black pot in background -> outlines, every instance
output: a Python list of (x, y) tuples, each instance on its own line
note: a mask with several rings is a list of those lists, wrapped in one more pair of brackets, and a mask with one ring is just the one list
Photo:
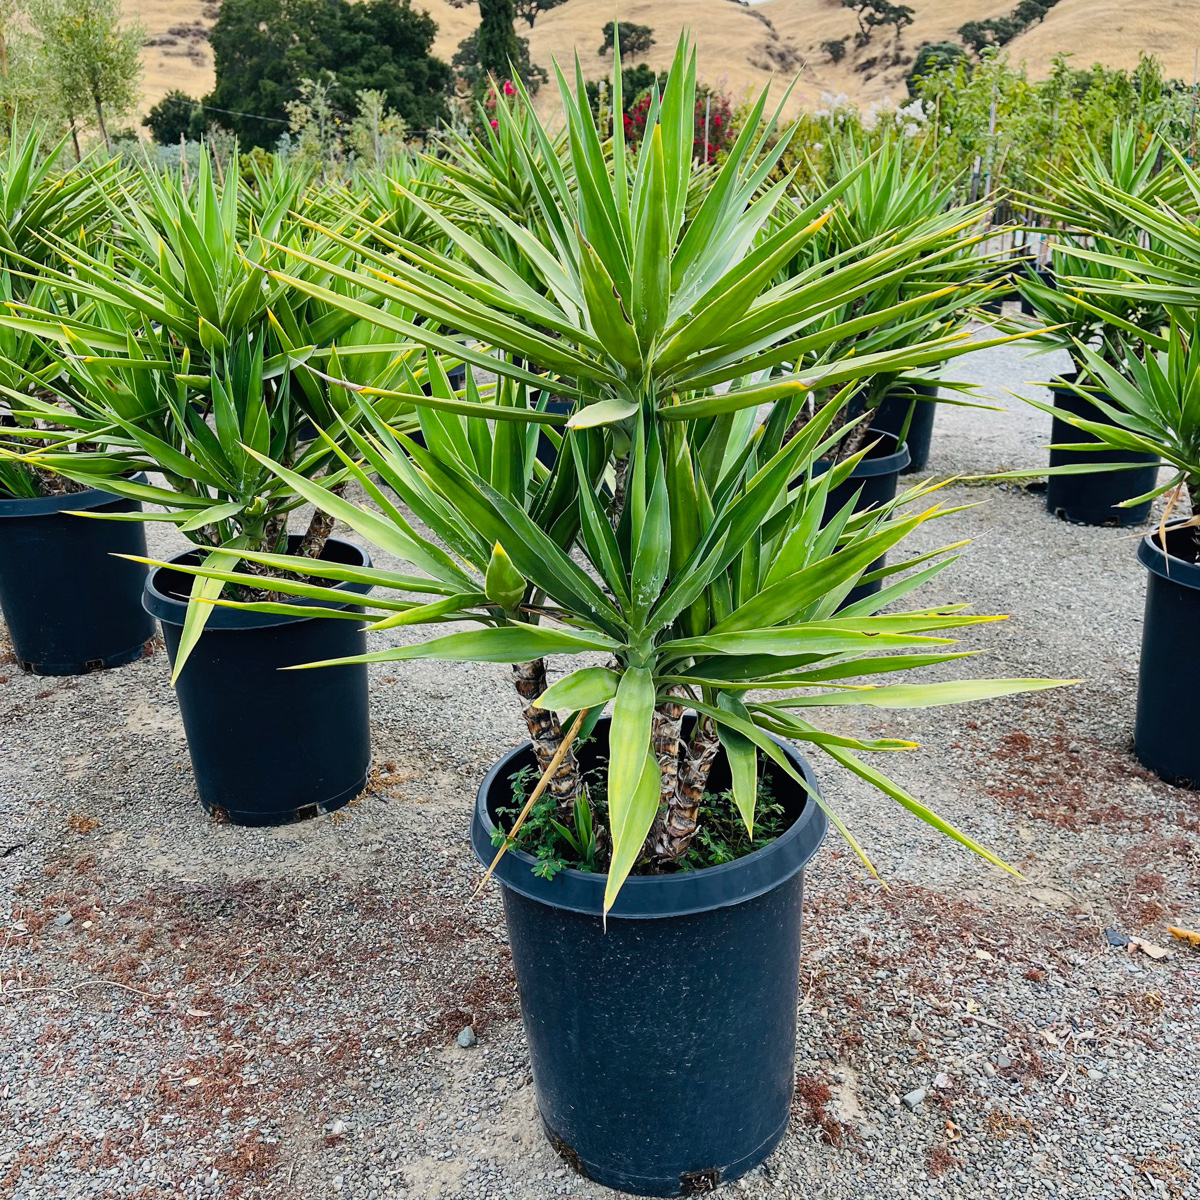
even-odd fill
[[(1050, 467), (1079, 463), (1092, 464), (1103, 462), (1143, 464), (1137, 469), (1111, 470), (1047, 477), (1046, 506), (1052, 514), (1077, 524), (1124, 526), (1142, 524), (1147, 520), (1152, 502), (1147, 501), (1132, 508), (1116, 507), (1120, 502), (1145, 493), (1154, 487), (1160, 463), (1156, 455), (1128, 451), (1108, 450), (1097, 452), (1052, 450), (1050, 454)], [(1108, 424), (1110, 419), (1091, 403), (1067, 387), (1052, 387), (1054, 406), (1092, 421)], [(1055, 417), (1052, 421), (1051, 443), (1099, 442), (1094, 436)], [(1066, 381), (1075, 382), (1077, 373), (1062, 376)]]
[(939, 389), (936, 383), (900, 384), (887, 393), (877, 408), (871, 422), (872, 430), (889, 433), (898, 439), (907, 421), (908, 427), (904, 440), (911, 460), (901, 473), (909, 474), (924, 470), (928, 462), (937, 407), (935, 403)]
[[(280, 668), (363, 653), (367, 645), (361, 622), (339, 618), (297, 618), (217, 607), (179, 677), (176, 688), (198, 792), (205, 810), (239, 825), (280, 825), (338, 809), (364, 789), (370, 762), (367, 667), (357, 664), (291, 672)], [(169, 658), (174, 663), (182, 631), (192, 576), (158, 567), (146, 580), (144, 607), (161, 621)], [(357, 545), (331, 538), (322, 557), (352, 566), (370, 565), (369, 555)], [(365, 584), (340, 584), (348, 596), (345, 605), (307, 601), (359, 612), (353, 598), (370, 590)], [(176, 556), (172, 562), (197, 562), (193, 551)]]
[(1168, 554), (1164, 554), (1156, 534), (1146, 536), (1138, 546), (1138, 559), (1149, 571), (1142, 640), (1134, 746), (1138, 760), (1166, 781), (1179, 787), (1200, 788), (1200, 742), (1190, 724), (1200, 673), (1200, 567), (1197, 562), (1194, 528), (1170, 528), (1166, 536)]
[[(567, 869), (548, 880), (533, 875), (531, 855), (509, 850), (497, 867), (531, 1059), (537, 1103), (550, 1141), (573, 1168), (605, 1186), (643, 1195), (669, 1196), (703, 1191), (747, 1172), (766, 1158), (786, 1130), (793, 1087), (804, 868), (825, 836), (826, 818), (814, 801), (779, 771), (772, 774), (773, 791), (794, 823), (771, 845), (729, 864), (703, 870), (628, 878), (604, 926), (601, 919), (605, 876)], [(472, 849), (482, 863), (491, 863), (497, 807), (512, 805), (511, 773), (536, 762), (528, 745), (509, 752), (491, 769), (480, 788), (471, 828)], [(580, 756), (585, 771), (607, 754), (607, 717)], [(723, 754), (714, 765), (709, 791), (730, 786)], [(815, 778), (792, 746), (779, 742), (815, 792)]]
[[(539, 429), (536, 456), (539, 461), (548, 468), (553, 468), (557, 458), (557, 448), (543, 430)], [(546, 411), (551, 413), (565, 415), (570, 414), (572, 410), (572, 401), (552, 396), (546, 403)], [(559, 426), (558, 432), (563, 433), (563, 427)]]
[(153, 620), (143, 611), (140, 601), (146, 566), (113, 556), (119, 554), (147, 555), (144, 527), (140, 522), (113, 521), (68, 515), (73, 510), (120, 513), (140, 511), (140, 504), (105, 491), (91, 489), (62, 496), (0, 500), (0, 603), (20, 668), (38, 675), (75, 675), (128, 663), (142, 656), (155, 631)]
[[(858, 513), (890, 502), (897, 494), (899, 477), (909, 464), (909, 453), (906, 444), (898, 445), (893, 434), (881, 434), (848, 478), (828, 493), (823, 517), (826, 521), (854, 498), (854, 512)], [(847, 596), (843, 607), (880, 592), (884, 583), (881, 579), (856, 586)], [(830, 469), (832, 463), (820, 459), (814, 466), (815, 475), (819, 475)], [(886, 562), (886, 554), (870, 565), (868, 572), (882, 568)]]

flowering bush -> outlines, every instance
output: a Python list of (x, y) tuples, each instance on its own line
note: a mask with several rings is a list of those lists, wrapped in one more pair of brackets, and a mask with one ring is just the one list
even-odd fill
[[(715, 162), (730, 149), (736, 137), (736, 125), (732, 103), (729, 96), (702, 85), (697, 88), (694, 116), (693, 156), (698, 162)], [(652, 100), (652, 92), (646, 91), (637, 97), (623, 115), (626, 140), (632, 144), (639, 143), (644, 135)]]

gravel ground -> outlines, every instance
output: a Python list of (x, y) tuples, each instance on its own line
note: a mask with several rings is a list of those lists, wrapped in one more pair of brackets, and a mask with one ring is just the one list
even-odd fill
[[(0, 1197), (101, 1197), (599, 1197), (605, 1192), (572, 1174), (540, 1135), (498, 897), (468, 903), (477, 874), (464, 833), (483, 767), (518, 739), (519, 713), (503, 667), (421, 664), (371, 668), (376, 769), (369, 792), (340, 815), (270, 832), (236, 829), (206, 820), (195, 799), (183, 735), (161, 653), (121, 670), (72, 680), (33, 679), (0, 667)], [(1152, 779), (1130, 755), (1143, 579), (1125, 532), (1063, 525), (1023, 488), (954, 484), (945, 498), (971, 506), (922, 531), (928, 542), (974, 539), (931, 600), (968, 598), (981, 610), (1013, 614), (965, 640), (990, 649), (986, 670), (1081, 678), (1078, 687), (945, 712), (866, 716), (835, 710), (841, 727), (913, 736), (924, 748), (886, 763), (904, 785), (1021, 866), (1023, 881), (988, 868), (818, 759), (819, 776), (891, 885), (881, 890), (832, 834), (811, 868), (798, 1045), (798, 1090), (791, 1132), (766, 1165), (728, 1191), (756, 1198), (1200, 1196), (1200, 1100), (1193, 1080), (1200, 1025), (1200, 954), (1170, 940), (1165, 923), (1200, 928), (1200, 799)], [(941, 409), (930, 471), (957, 475), (1043, 463), (1047, 417), (1011, 402), (1011, 412)], [(977, 353), (955, 368), (997, 397), (1062, 365), (1010, 349)], [(1167, 951), (1161, 958), (1119, 943), (1133, 935)], [(168, 551), (170, 535), (154, 529), (154, 549)], [(477, 1044), (457, 1044), (468, 1025)]]

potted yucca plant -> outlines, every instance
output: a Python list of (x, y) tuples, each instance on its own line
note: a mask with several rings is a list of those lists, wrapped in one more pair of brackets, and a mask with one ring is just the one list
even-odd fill
[[(835, 153), (825, 189), (842, 180), (832, 217), (788, 267), (790, 274), (833, 260), (864, 254), (891, 241), (932, 234), (919, 271), (881, 277), (872, 291), (848, 302), (837, 321), (887, 311), (903, 300), (911, 302), (900, 314), (852, 335), (836, 352), (869, 352), (883, 345), (913, 344), (966, 332), (974, 308), (995, 292), (993, 259), (982, 248), (998, 231), (984, 227), (989, 203), (955, 205), (955, 181), (940, 181), (930, 163), (908, 154), (901, 139), (889, 137), (871, 154), (851, 144)], [(928, 460), (939, 388), (936, 364), (919, 372), (881, 371), (865, 381), (850, 400), (850, 412), (871, 411), (870, 422), (856, 425), (833, 458), (845, 457), (873, 440), (875, 444), (851, 479), (862, 481), (864, 503), (894, 497), (899, 473), (924, 471)], [(948, 391), (969, 392), (970, 386), (949, 381), (944, 384)]]
[[(279, 823), (338, 808), (365, 787), (370, 755), (366, 668), (347, 666), (306, 690), (277, 669), (318, 656), (352, 654), (365, 648), (355, 607), (360, 589), (340, 572), (370, 561), (362, 548), (331, 536), (334, 522), (321, 512), (293, 530), (289, 520), (304, 501), (253, 457), (262, 453), (338, 491), (346, 474), (334, 447), (316, 432), (358, 412), (348, 385), (363, 377), (420, 392), (423, 381), (408, 368), (415, 355), (379, 328), (269, 280), (267, 269), (300, 242), (332, 262), (349, 260), (351, 251), (307, 234), (292, 212), (304, 180), (293, 171), (251, 196), (234, 169), (219, 184), (204, 154), (194, 186), (173, 175), (143, 177), (137, 190), (122, 187), (110, 203), (115, 236), (103, 247), (85, 251), (58, 241), (59, 261), (45, 272), (50, 291), (80, 294), (88, 307), (68, 320), (29, 301), (0, 323), (31, 337), (58, 354), (59, 370), (22, 403), (23, 419), (49, 420), (98, 447), (93, 461), (44, 446), (25, 455), (25, 463), (165, 510), (119, 514), (126, 520), (169, 521), (193, 544), (169, 564), (159, 564), (145, 582), (144, 607), (162, 624), (201, 801), (210, 812), (243, 825)], [(238, 564), (254, 582), (229, 591), (237, 599), (272, 596), (278, 555), (290, 555), (308, 564), (291, 578), (334, 583), (328, 616), (213, 612), (221, 584), (196, 584), (176, 567), (205, 559), (215, 567)], [(161, 476), (161, 484), (121, 478), (111, 462)]]
[(1167, 781), (1183, 787), (1200, 787), (1200, 748), (1180, 728), (1178, 716), (1185, 709), (1200, 669), (1200, 445), (1200, 309), (1170, 317), (1167, 330), (1139, 352), (1129, 349), (1118, 368), (1090, 349), (1079, 347), (1081, 362), (1100, 390), (1087, 393), (1088, 401), (1100, 411), (1100, 419), (1089, 419), (1060, 408), (1055, 410), (1056, 420), (1090, 438), (1078, 452), (1111, 463), (1118, 453), (1142, 453), (1164, 462), (1171, 475), (1152, 484), (1146, 498), (1131, 497), (1136, 505), (1163, 494), (1169, 498), (1161, 521), (1138, 545), (1138, 559), (1149, 572), (1142, 640), (1134, 747), (1139, 760)]
[[(816, 465), (848, 433), (841, 414), (847, 393), (874, 372), (913, 369), (962, 351), (958, 338), (835, 358), (826, 351), (865, 326), (899, 316), (908, 300), (868, 319), (830, 318), (886, 272), (921, 269), (920, 236), (778, 281), (779, 273), (828, 218), (829, 196), (773, 226), (785, 185), (763, 188), (786, 137), (774, 143), (761, 98), (699, 205), (689, 207), (695, 65), (683, 40), (634, 161), (619, 129), (602, 143), (578, 77), (574, 95), (559, 78), (569, 137), (566, 166), (551, 153), (524, 154), (545, 226), (532, 235), (478, 195), (524, 261), (518, 273), (453, 220), (437, 213), (460, 253), (454, 260), (397, 240), (394, 257), (345, 276), (374, 297), (375, 309), (295, 273), (276, 273), (292, 287), (452, 355), (457, 344), (384, 308), (402, 299), (424, 318), (477, 337), (491, 352), (465, 348), (470, 393), (476, 367), (500, 374), (494, 395), (472, 405), (414, 396), (425, 445), (396, 432), (376, 410), (381, 389), (360, 390), (361, 427), (348, 426), (340, 460), (369, 496), (361, 505), (256, 453), (289, 487), (413, 566), (407, 579), (356, 569), (382, 625), (469, 623), (440, 637), (370, 653), (374, 661), (426, 659), (512, 663), (531, 738), (487, 772), (471, 822), (472, 847), (502, 887), (539, 1108), (552, 1143), (577, 1170), (611, 1187), (664, 1196), (704, 1190), (755, 1167), (784, 1134), (792, 1091), (803, 869), (833, 819), (795, 742), (824, 754), (995, 864), (1000, 861), (859, 756), (910, 746), (899, 739), (855, 739), (821, 729), (810, 710), (832, 705), (911, 706), (956, 702), (1049, 685), (1040, 680), (874, 683), (878, 676), (952, 661), (946, 631), (985, 620), (950, 604), (879, 615), (948, 565), (947, 554), (911, 556), (884, 569), (890, 585), (859, 603), (840, 608), (880, 556), (942, 511), (936, 504), (825, 515), (828, 493), (852, 472), (861, 451), (819, 474)], [(537, 427), (556, 429), (558, 454), (549, 468), (535, 459)], [(532, 404), (534, 388), (571, 398), (569, 418)], [(844, 390), (805, 417), (801, 409), (817, 385)], [(550, 683), (548, 656), (573, 656), (582, 664)], [(199, 577), (240, 584), (244, 576), (202, 567)], [(406, 506), (402, 511), (372, 479), (376, 472)], [(272, 586), (297, 598), (303, 590), (284, 578)], [(614, 64), (614, 107), (620, 109), (620, 63)]]
[(1109, 273), (1095, 284), (1093, 273), (1065, 278), (1062, 286), (1082, 291), (1089, 286), (1104, 306), (1120, 305), (1162, 313), (1164, 324), (1117, 331), (1103, 349), (1077, 344), (1076, 355), (1092, 384), (1085, 396), (1096, 413), (1082, 416), (1060, 404), (1051, 410), (1064, 429), (1079, 435), (1064, 447), (1080, 455), (1080, 461), (1060, 470), (1116, 469), (1120, 458), (1136, 454), (1168, 468), (1145, 481), (1141, 495), (1127, 488), (1126, 507), (1141, 508), (1160, 495), (1167, 498), (1158, 526), (1139, 543), (1138, 558), (1149, 571), (1133, 746), (1140, 760), (1166, 780), (1181, 786), (1200, 787), (1200, 748), (1180, 731), (1179, 718), (1200, 667), (1200, 639), (1196, 634), (1200, 612), (1200, 545), (1195, 537), (1200, 521), (1200, 226), (1200, 175), (1179, 155), (1164, 147), (1183, 186), (1165, 195), (1124, 188), (1117, 182), (1099, 181), (1081, 194), (1081, 207), (1094, 209), (1097, 222), (1122, 223), (1127, 240), (1085, 254), (1088, 263)]
[[(1188, 201), (1188, 187), (1173, 158), (1163, 155), (1156, 139), (1141, 147), (1135, 128), (1116, 123), (1106, 154), (1094, 147), (1069, 169), (1046, 179), (1044, 196), (1026, 198), (1056, 231), (1051, 249), (1051, 279), (1031, 267), (1017, 281), (1027, 308), (1048, 330), (1037, 337), (1046, 348), (1065, 349), (1072, 355), (1075, 369), (1050, 383), (1055, 408), (1094, 423), (1105, 421), (1104, 410), (1093, 401), (1106, 400), (1078, 347), (1085, 346), (1114, 366), (1125, 350), (1139, 351), (1147, 334), (1154, 336), (1166, 321), (1161, 303), (1135, 297), (1115, 284), (1126, 278), (1123, 260), (1138, 257), (1140, 226), (1104, 197), (1122, 194), (1153, 208), (1161, 202), (1174, 206)], [(1106, 447), (1106, 469), (1101, 469), (1090, 449), (1074, 448), (1068, 442), (1101, 447), (1107, 445), (1055, 415), (1052, 420), (1046, 502), (1049, 512), (1075, 523), (1118, 526), (1142, 524), (1147, 518), (1160, 460), (1154, 454)]]
[[(38, 394), (58, 371), (57, 352), (18, 328), (0, 329), (0, 566), (0, 603), (17, 663), (25, 670), (44, 675), (66, 675), (123, 665), (141, 656), (153, 644), (154, 622), (140, 607), (144, 567), (112, 556), (117, 553), (145, 554), (145, 540), (138, 525), (99, 525), (69, 515), (70, 509), (128, 513), (139, 506), (104, 487), (88, 487), (25, 461), (29, 450), (52, 446), (87, 470), (92, 449), (87, 440), (64, 435), (54, 420), (20, 416), (26, 396)], [(57, 303), (38, 276), (51, 253), (47, 239), (56, 237), (87, 245), (105, 208), (102, 192), (119, 175), (113, 163), (90, 163), (60, 169), (66, 138), (53, 138), (45, 126), (36, 123), (23, 133), (13, 129), (0, 161), (0, 301), (9, 314), (26, 303), (68, 314), (75, 300), (68, 294)], [(130, 465), (113, 459), (108, 467), (126, 472)]]

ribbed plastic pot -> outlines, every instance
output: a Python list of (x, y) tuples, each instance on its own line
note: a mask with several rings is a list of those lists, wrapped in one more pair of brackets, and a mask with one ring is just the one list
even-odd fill
[[(1156, 455), (1128, 451), (1106, 450), (1097, 452), (1052, 450), (1050, 454), (1050, 466), (1107, 462), (1141, 464), (1135, 469), (1109, 470), (1047, 477), (1046, 506), (1052, 514), (1075, 524), (1121, 526), (1142, 524), (1148, 519), (1152, 501), (1148, 501), (1131, 508), (1116, 507), (1122, 502), (1149, 491), (1154, 487), (1160, 463)], [(1098, 423), (1111, 424), (1106, 415), (1087, 400), (1065, 387), (1053, 387), (1054, 405), (1075, 415)], [(1098, 438), (1055, 417), (1052, 421), (1051, 439), (1053, 444), (1099, 442)], [(1078, 376), (1073, 373), (1062, 377), (1072, 383)]]
[[(779, 772), (772, 776), (774, 792), (793, 822), (771, 845), (729, 864), (697, 871), (628, 878), (604, 924), (601, 917), (605, 877), (567, 869), (546, 880), (533, 875), (534, 858), (514, 849), (501, 858), (497, 869), (531, 1057), (536, 1098), (549, 1141), (576, 1171), (605, 1186), (640, 1195), (670, 1196), (700, 1192), (750, 1171), (771, 1153), (786, 1129), (793, 1089), (804, 869), (826, 832), (826, 817), (801, 788)], [(512, 804), (511, 774), (536, 762), (528, 745), (512, 750), (493, 766), (480, 788), (471, 828), (472, 849), (482, 863), (491, 863), (498, 806)], [(582, 768), (589, 770), (607, 753), (607, 719), (581, 753)], [(714, 766), (709, 791), (728, 787), (728, 769), (722, 756)], [(815, 791), (811, 770), (790, 745), (779, 743)]]
[(1156, 532), (1141, 539), (1137, 556), (1149, 572), (1145, 606), (1134, 739), (1135, 754), (1143, 764), (1172, 785), (1189, 788), (1200, 788), (1200, 741), (1187, 723), (1200, 677), (1200, 567), (1196, 561), (1192, 528), (1167, 530), (1167, 555), (1163, 551)]
[[(827, 520), (854, 498), (854, 512), (861, 512), (890, 502), (897, 494), (899, 477), (909, 465), (909, 453), (906, 444), (897, 445), (895, 435), (882, 433), (848, 478), (828, 493), (823, 519)], [(876, 580), (857, 586), (847, 595), (844, 605), (850, 605), (882, 590), (883, 580)], [(830, 469), (832, 463), (820, 459), (814, 466), (814, 474), (819, 475)], [(868, 572), (882, 568), (886, 563), (886, 554), (869, 565)]]
[[(370, 762), (367, 668), (364, 663), (292, 672), (280, 668), (364, 653), (366, 641), (362, 622), (340, 618), (298, 618), (216, 607), (180, 675), (176, 689), (199, 797), (206, 811), (240, 826), (280, 825), (337, 810), (364, 789)], [(143, 605), (160, 621), (172, 666), (179, 646), (192, 576), (160, 567), (147, 577)], [(371, 564), (363, 548), (331, 538), (322, 557), (355, 567)], [(317, 601), (321, 606), (361, 613), (354, 599), (370, 590), (367, 584), (340, 584), (347, 597), (345, 604)], [(171, 562), (197, 562), (195, 551), (176, 556)]]
[(910, 458), (909, 465), (901, 472), (907, 474), (924, 470), (928, 462), (937, 407), (938, 384), (907, 384), (896, 387), (887, 393), (877, 408), (870, 426), (876, 431), (889, 433), (898, 438), (903, 431)]
[(98, 489), (51, 497), (0, 500), (0, 606), (12, 640), (14, 653), (21, 668), (37, 675), (74, 675), (123, 665), (141, 657), (154, 633), (154, 623), (139, 603), (147, 569), (143, 565), (113, 556), (120, 554), (147, 555), (144, 528), (140, 522), (112, 521), (68, 515), (73, 510), (116, 513), (140, 511), (140, 504)]

